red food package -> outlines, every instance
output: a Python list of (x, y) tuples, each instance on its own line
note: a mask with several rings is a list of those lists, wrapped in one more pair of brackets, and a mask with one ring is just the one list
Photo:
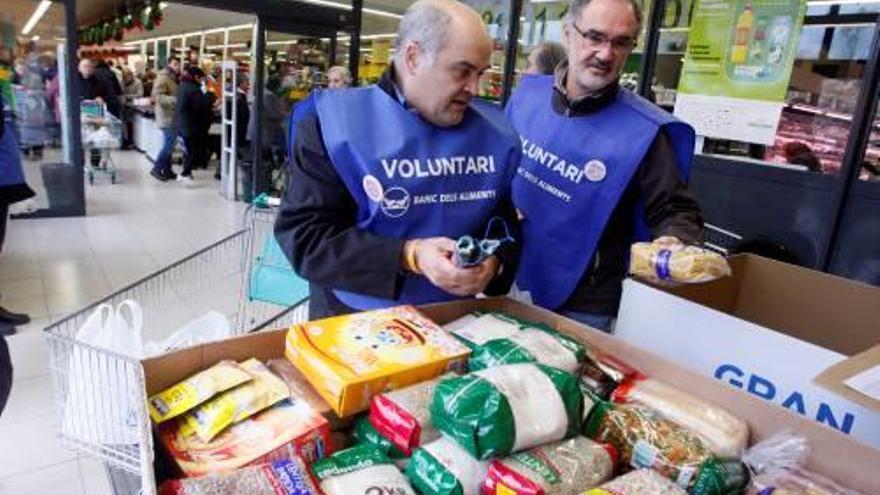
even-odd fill
[(289, 460), (247, 467), (225, 474), (216, 474), (193, 478), (164, 482), (159, 489), (159, 495), (303, 495), (321, 495), (311, 474), (310, 470), (300, 458), (295, 457)]
[(437, 384), (441, 380), (452, 375), (445, 375), (439, 378), (374, 396), (372, 400), (368, 418), (373, 427), (403, 453), (407, 457), (411, 455), (413, 450), (438, 438), (440, 435), (431, 422), (429, 409), (432, 397)]

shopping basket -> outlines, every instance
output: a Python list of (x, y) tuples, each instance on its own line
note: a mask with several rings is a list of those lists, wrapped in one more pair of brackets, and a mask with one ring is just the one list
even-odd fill
[[(49, 367), (53, 380), (55, 401), (62, 413), (61, 444), (80, 453), (104, 461), (114, 493), (154, 495), (156, 491), (153, 469), (154, 448), (145, 392), (144, 372), (139, 360), (76, 341), (77, 333), (93, 310), (101, 303), (116, 305), (127, 299), (134, 299), (143, 307), (144, 315), (142, 335), (144, 341), (161, 342), (177, 329), (210, 310), (225, 314), (235, 335), (284, 326), (308, 320), (306, 299), (286, 307), (250, 299), (246, 293), (256, 246), (262, 246), (271, 233), (275, 214), (273, 210), (248, 209), (244, 228), (197, 252), (51, 325), (45, 330), (49, 349)], [(70, 428), (64, 414), (73, 397), (77, 403), (89, 402), (89, 417), (75, 418)], [(137, 443), (117, 444), (94, 441), (99, 438), (121, 438), (136, 430)], [(91, 376), (97, 373), (101, 379), (91, 383), (72, 376)]]

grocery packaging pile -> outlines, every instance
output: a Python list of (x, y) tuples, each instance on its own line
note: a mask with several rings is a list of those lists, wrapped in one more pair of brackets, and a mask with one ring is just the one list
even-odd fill
[[(495, 312), (472, 313), (440, 327), (410, 306), (308, 322), (288, 330), (284, 352), (287, 360), (222, 361), (151, 397), (148, 403), (163, 446), (180, 471), (178, 479), (164, 482), (161, 495), (229, 495), (243, 493), (262, 495), (544, 495), (859, 495), (803, 467), (808, 447), (802, 438), (785, 432), (750, 447), (747, 423), (729, 412), (682, 389), (643, 374), (618, 359), (546, 325)], [(330, 430), (345, 442), (329, 445)]]

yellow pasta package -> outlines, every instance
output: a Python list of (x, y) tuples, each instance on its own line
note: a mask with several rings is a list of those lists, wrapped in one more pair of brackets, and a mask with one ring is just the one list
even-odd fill
[(230, 425), (237, 423), (289, 397), (289, 390), (284, 382), (257, 359), (252, 358), (239, 364), (254, 380), (219, 395), (190, 412), (184, 419), (202, 441), (209, 442), (218, 434)]
[(651, 243), (644, 242), (632, 244), (631, 252), (630, 274), (656, 282), (691, 283), (702, 283), (711, 281), (731, 274), (730, 268), (725, 258), (719, 254), (701, 247), (666, 241), (659, 240)]
[(160, 423), (183, 414), (210, 399), (217, 394), (252, 380), (251, 376), (234, 361), (224, 360), (149, 398), (148, 403), (150, 415), (154, 422)]

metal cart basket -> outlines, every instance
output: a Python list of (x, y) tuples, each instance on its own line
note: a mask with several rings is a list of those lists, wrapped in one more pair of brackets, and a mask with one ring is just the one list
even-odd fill
[(110, 150), (119, 149), (122, 143), (123, 125), (119, 119), (107, 111), (105, 105), (99, 102), (91, 100), (86, 100), (81, 103), (82, 118), (81, 125), (82, 146), (90, 155), (85, 168), (90, 185), (94, 183), (94, 179), (97, 173), (105, 173), (109, 175), (112, 183), (116, 182), (116, 171)]
[[(117, 304), (131, 298), (142, 306), (144, 314), (142, 336), (144, 342), (161, 342), (177, 329), (210, 310), (225, 314), (235, 335), (270, 328), (279, 328), (308, 319), (306, 300), (288, 307), (250, 300), (247, 293), (252, 264), (272, 230), (275, 215), (272, 210), (248, 209), (245, 228), (53, 324), (46, 329), (49, 352), (49, 366), (54, 384), (54, 398), (63, 418), (59, 435), (63, 445), (85, 455), (103, 460), (115, 493), (154, 495), (156, 490), (153, 472), (154, 448), (146, 397), (143, 367), (137, 359), (85, 344), (76, 338), (78, 331), (94, 309), (101, 303)], [(78, 417), (68, 422), (71, 401), (88, 404), (89, 417)], [(105, 439), (126, 437), (136, 439), (135, 443), (115, 443)], [(73, 379), (76, 376), (100, 376), (98, 380)]]

